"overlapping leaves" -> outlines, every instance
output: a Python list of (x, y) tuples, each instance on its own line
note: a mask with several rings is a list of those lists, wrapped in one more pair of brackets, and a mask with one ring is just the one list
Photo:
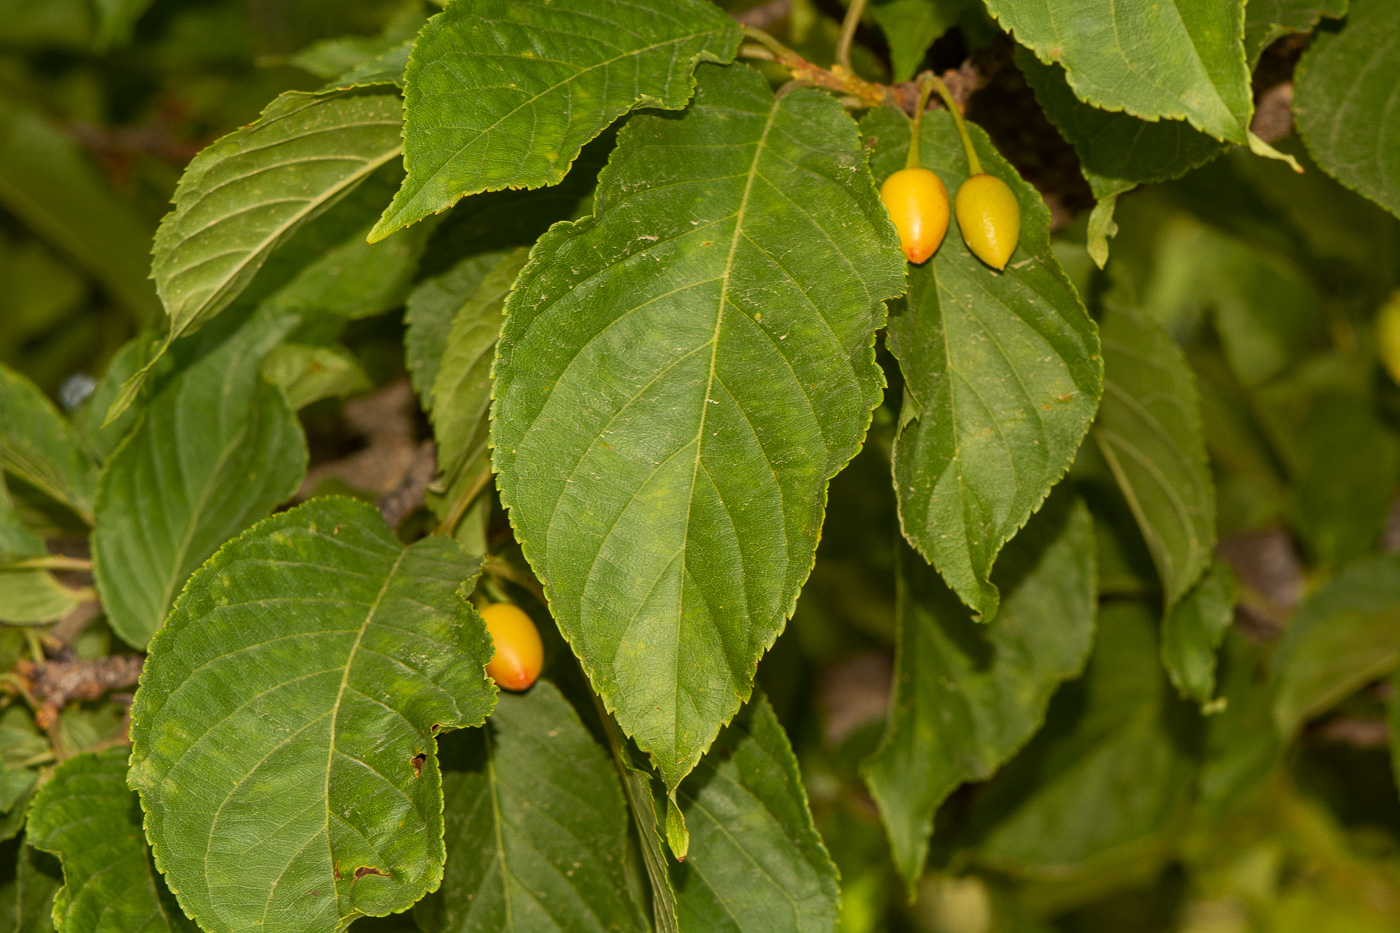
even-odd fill
[(831, 96), (802, 89), (777, 99), (756, 71), (702, 65), (695, 99), (681, 117), (640, 116), (629, 122), (599, 186), (596, 217), (553, 229), (537, 245), (509, 300), (497, 362), (492, 436), (499, 487), (527, 556), (548, 590), (552, 611), (605, 701), (674, 788), (749, 693), (755, 663), (779, 633), (813, 561), (828, 479), (856, 452), (883, 384), (873, 358), (874, 331), (884, 322), (883, 300), (900, 292), (903, 266), (887, 216), (872, 187), (854, 124)]
[(482, 672), (492, 650), (484, 625), (458, 591), (476, 575), (476, 565), (448, 538), (430, 537), (404, 548), (372, 507), (349, 499), (318, 499), (265, 521), (225, 547), (193, 577), (152, 646), (132, 712), (132, 785), (141, 793), (155, 859), (185, 909), (210, 933), (258, 928), (289, 933), (332, 933), (356, 917), (402, 911), (439, 884), (444, 857), (441, 786), (436, 750), (436, 731), (480, 724), (494, 703), (494, 690)]

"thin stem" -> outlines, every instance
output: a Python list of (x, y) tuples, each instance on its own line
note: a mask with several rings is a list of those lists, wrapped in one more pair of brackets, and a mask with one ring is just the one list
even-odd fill
[(86, 559), (57, 555), (45, 555), (36, 557), (18, 560), (4, 565), (0, 570), (19, 570), (36, 569), (82, 571), (92, 571), (92, 562)]
[(920, 78), (920, 86), (918, 99), (912, 126), (911, 141), (905, 168), (909, 169), (921, 167), (920, 151), (921, 131), (922, 118), (930, 96), (934, 88), (932, 75), (927, 73)]
[(781, 61), (787, 58), (796, 57), (796, 53), (781, 43), (773, 36), (764, 30), (748, 26), (742, 26), (742, 36), (753, 40), (766, 48), (774, 55), (775, 59)]
[(964, 121), (961, 111), (953, 99), (945, 83), (939, 77), (931, 76), (935, 87), (946, 107), (953, 116), (965, 148), (971, 174), (982, 174), (982, 168)]
[(857, 28), (867, 2), (867, 0), (852, 0), (843, 20), (839, 39), (835, 52), (835, 61), (838, 66), (848, 72), (852, 71), (850, 60), (850, 51)]

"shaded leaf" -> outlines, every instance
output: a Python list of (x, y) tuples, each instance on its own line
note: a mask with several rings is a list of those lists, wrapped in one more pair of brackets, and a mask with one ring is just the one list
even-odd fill
[(1394, 105), (1400, 89), (1400, 6), (1388, 0), (1352, 0), (1345, 22), (1339, 30), (1320, 32), (1299, 62), (1295, 73), (1294, 115), (1300, 135), (1318, 165), (1341, 182), (1400, 217), (1400, 113)]
[(1245, 29), (1244, 42), (1247, 59), (1251, 66), (1256, 64), (1264, 50), (1276, 40), (1288, 34), (1310, 32), (1324, 18), (1339, 18), (1346, 15), (1350, 0), (1248, 0), (1245, 10)]
[[(998, 552), (1035, 511), (1070, 466), (1098, 404), (1103, 378), (1096, 330), (1076, 292), (1054, 256), (1049, 240), (1050, 215), (1039, 195), (1002, 160), (980, 129), (973, 129), (983, 167), (1009, 183), (1021, 203), (1021, 243), (1004, 273), (995, 273), (970, 253), (959, 236), (949, 235), (931, 261), (910, 269), (908, 296), (892, 305), (888, 339), (905, 379), (905, 396), (893, 456), (901, 524), (906, 536), (971, 608), (991, 619), (999, 598), (988, 577)], [(936, 166), (949, 191), (956, 191), (967, 174), (965, 153), (950, 114), (930, 111), (924, 119), (920, 150), (925, 166)], [(903, 167), (909, 138), (908, 120), (889, 107), (867, 114), (861, 130), (877, 143), (871, 166), (878, 180)]]
[(1217, 561), (1212, 563), (1200, 580), (1164, 617), (1161, 639), (1162, 660), (1170, 680), (1182, 696), (1203, 705), (1212, 701), (1215, 689), (1216, 653), (1233, 619), (1236, 594), (1236, 582), (1227, 565)]
[(1165, 7), (1129, 0), (1076, 0), (1070, 3), (1049, 3), (1044, 0), (987, 0), (988, 11), (1043, 62), (1063, 65), (1071, 88), (1080, 99), (1107, 111), (1122, 111), (1151, 121), (1161, 118), (1187, 120), (1202, 131), (1223, 140), (1245, 145), (1253, 104), (1241, 38), (1245, 0), (1180, 0)]
[(61, 857), (65, 885), (57, 894), (54, 912), (58, 933), (77, 933), (88, 930), (197, 931), (195, 924), (186, 918), (154, 870), (141, 826), (142, 816), (137, 795), (126, 786), (128, 748), (119, 745), (100, 754), (82, 754), (63, 762), (35, 796), (31, 807), (27, 839), (31, 845)]
[(889, 47), (894, 81), (899, 82), (912, 79), (933, 43), (956, 23), (967, 4), (966, 0), (875, 0), (868, 9), (869, 16), (879, 25), (884, 34)]
[(1259, 789), (1282, 762), (1285, 748), (1272, 724), (1272, 708), (1265, 650), (1235, 631), (1229, 630), (1220, 651), (1220, 669), (1218, 679), (1224, 708), (1206, 719), (1207, 735), (1204, 761), (1200, 778), (1201, 806), (1211, 815), (1225, 812)]
[(1400, 664), (1400, 555), (1376, 556), (1351, 565), (1310, 596), (1294, 614), (1279, 643), (1273, 662), (1274, 721), (1281, 735), (1289, 738), (1304, 721), (1326, 710), (1372, 680), (1386, 676)]
[(16, 890), (17, 933), (50, 933), (54, 931), (53, 910), (56, 895), (63, 885), (62, 869), (56, 858), (25, 844), (21, 849), (17, 869)]
[(159, 387), (149, 404), (145, 418), (104, 467), (99, 484), (96, 528), (92, 537), (94, 576), (111, 628), (134, 647), (143, 649), (166, 615), (188, 576), (223, 544), (293, 495), (305, 474), (308, 456), (300, 424), (282, 392), (260, 375), (263, 358), (289, 331), (296, 319), (258, 316)]
[(1006, 586), (1006, 599), (994, 620), (981, 625), (927, 564), (909, 547), (901, 548), (896, 682), (884, 739), (863, 770), (884, 821), (897, 866), (911, 890), (923, 872), (935, 812), (944, 799), (962, 782), (987, 780), (1042, 724), (1050, 697), (1060, 683), (1082, 671), (1092, 643), (1096, 605), (1095, 549), (1092, 521), (1083, 503), (1057, 496), (1010, 544), (995, 576)]
[(1167, 612), (1193, 587), (1210, 562), (1215, 539), (1214, 490), (1207, 463), (1196, 381), (1181, 351), (1158, 322), (1133, 309), (1110, 302), (1101, 321), (1105, 366), (1104, 398), (1092, 433), (1130, 506), (1149, 549), (1163, 587)]
[(693, 92), (692, 68), (700, 61), (730, 61), (737, 50), (740, 28), (728, 15), (701, 0), (459, 0), (429, 22), (419, 35), (407, 70), (405, 145), (406, 181), (370, 236), (375, 240), (450, 207), (466, 195), (505, 188), (537, 188), (561, 181), (582, 147), (620, 116), (638, 106), (681, 109)]
[(96, 42), (99, 48), (106, 48), (125, 45), (130, 41), (132, 31), (136, 23), (151, 5), (152, 0), (92, 0), (98, 16)]
[(777, 100), (759, 74), (746, 67), (702, 66), (695, 102), (680, 116), (640, 115), (629, 121), (599, 186), (596, 218), (556, 226), (539, 242), (512, 293), (496, 362), (492, 439), (499, 487), (526, 555), (546, 588), (554, 615), (604, 701), (674, 789), (749, 693), (755, 664), (781, 630), (812, 564), (828, 481), (857, 451), (884, 382), (873, 354), (874, 333), (884, 322), (883, 300), (900, 292), (904, 261), (866, 169), (855, 125), (831, 96), (801, 89)]
[(348, 499), (326, 497), (269, 518), (224, 548), (191, 579), (166, 624), (154, 639), (132, 710), (132, 786), (140, 791), (155, 858), (184, 907), (210, 933), (258, 928), (300, 933), (337, 931), (358, 915), (381, 916), (406, 909), (440, 882), (445, 854), (436, 731), (479, 725), (493, 706), (495, 691), (482, 670), (492, 651), (482, 620), (458, 592), (474, 579), (478, 567), (449, 540), (433, 535), (404, 548), (372, 506)]
[(837, 871), (815, 828), (793, 750), (766, 697), (759, 692), (720, 734), (711, 750), (681, 786), (678, 797), (692, 836), (687, 860), (671, 867), (681, 929), (737, 933), (829, 933), (836, 929), (839, 898)]
[(1026, 875), (1053, 877), (1120, 863), (1132, 854), (1157, 845), (1181, 817), (1192, 796), (1199, 759), (1199, 719), (1179, 700), (1162, 672), (1155, 635), (1156, 613), (1144, 602), (1113, 602), (1102, 606), (1093, 656), (1083, 679), (1062, 690), (1051, 705), (1046, 727), (979, 796), (972, 816), (980, 858), (988, 864)]
[(282, 390), (292, 410), (299, 410), (317, 401), (369, 391), (373, 386), (359, 361), (344, 347), (282, 344), (273, 348), (263, 361), (262, 372), (264, 377)]
[(550, 929), (597, 932), (648, 930), (640, 905), (633, 901), (624, 882), (630, 821), (612, 762), (553, 684), (542, 680), (524, 695), (502, 694), (491, 718), (483, 728), (444, 737), (441, 752), (448, 857), (442, 888), (414, 910), (419, 926), (429, 933)]
[(48, 398), (25, 376), (0, 363), (0, 462), (5, 470), (63, 504), (90, 523), (92, 519), (97, 473), (96, 466), (84, 452), (73, 428)]
[(476, 292), (484, 276), (504, 256), (503, 252), (488, 252), (463, 258), (449, 270), (416, 286), (407, 300), (405, 314), (405, 357), (412, 384), (425, 410), (431, 411), (433, 406), (433, 388), (453, 324), (459, 310)]

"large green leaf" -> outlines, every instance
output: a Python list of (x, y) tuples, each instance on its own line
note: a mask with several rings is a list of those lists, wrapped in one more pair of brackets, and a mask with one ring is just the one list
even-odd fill
[[(397, 93), (348, 92), (318, 95), (290, 91), (269, 104), (258, 121), (225, 136), (196, 156), (182, 177), (174, 199), (175, 209), (163, 220), (155, 238), (152, 274), (170, 320), (165, 344), (198, 327), (229, 305), (250, 282), (271, 253), (309, 220), (326, 210), (384, 165), (399, 156), (402, 102)], [(109, 418), (118, 414), (131, 402), (149, 370), (149, 365), (128, 382), (113, 404)]]
[(1215, 688), (1216, 653), (1234, 617), (1236, 582), (1228, 567), (1216, 560), (1195, 585), (1164, 617), (1161, 638), (1162, 659), (1169, 678), (1181, 695), (1203, 705), (1212, 701)]
[(641, 909), (624, 882), (630, 822), (613, 763), (554, 685), (541, 681), (525, 695), (504, 694), (486, 727), (443, 738), (441, 754), (448, 858), (442, 888), (415, 909), (416, 921), (426, 933), (523, 933), (535, 930), (568, 930), (583, 933), (619, 933), (649, 929)]
[(1180, 349), (1157, 321), (1134, 309), (1110, 301), (1101, 322), (1105, 363), (1104, 399), (1092, 432), (1135, 516), (1161, 580), (1168, 612), (1186, 593), (1209, 565), (1215, 540), (1214, 489), (1207, 464), (1198, 391), (1193, 373)]
[(1053, 690), (1083, 669), (1092, 643), (1096, 608), (1095, 548), (1092, 521), (1084, 504), (1057, 496), (1008, 547), (996, 577), (1008, 582), (1006, 601), (989, 625), (981, 625), (917, 553), (904, 546), (899, 571), (899, 630), (895, 685), (884, 740), (863, 771), (881, 812), (898, 869), (911, 889), (922, 874), (936, 809), (961, 782), (986, 780), (1040, 728)]
[(1339, 18), (1347, 14), (1349, 0), (1248, 0), (1246, 6), (1244, 43), (1248, 62), (1252, 65), (1257, 63), (1262, 52), (1276, 40), (1288, 34), (1309, 32), (1324, 18)]
[(671, 868), (681, 929), (722, 933), (832, 933), (836, 928), (839, 897), (837, 871), (815, 828), (793, 750), (766, 697), (759, 693), (720, 735), (713, 748), (681, 786), (678, 797), (692, 836), (688, 858)]
[(81, 754), (62, 763), (33, 799), (26, 838), (31, 845), (61, 857), (65, 886), (58, 892), (54, 912), (58, 933), (79, 933), (83, 931), (141, 931), (145, 933), (195, 932), (198, 928), (186, 918), (153, 867), (142, 829), (142, 814), (137, 795), (126, 786), (128, 749), (121, 745), (99, 754)]
[(84, 452), (73, 428), (48, 398), (26, 377), (0, 364), (0, 463), (3, 469), (67, 506), (88, 522), (92, 522), (97, 474), (96, 466)]
[(969, 4), (967, 0), (876, 0), (868, 7), (869, 15), (880, 27), (889, 46), (894, 81), (907, 81), (913, 77), (933, 43), (958, 21), (959, 16)]
[(1077, 97), (1104, 110), (1123, 111), (1148, 120), (1181, 119), (1220, 139), (1245, 145), (1253, 104), (1242, 42), (1245, 0), (1179, 0), (1163, 5), (1131, 0), (987, 0), (988, 10), (1043, 62), (1061, 64)]
[(226, 546), (192, 578), (151, 648), (132, 710), (132, 786), (140, 791), (155, 859), (184, 908), (210, 933), (260, 929), (272, 933), (334, 933), (358, 915), (380, 916), (405, 909), (439, 884), (445, 855), (436, 732), (481, 724), (494, 703), (494, 690), (482, 671), (493, 650), (481, 619), (460, 594), (478, 570), (452, 541), (433, 535), (404, 548), (371, 505), (327, 497), (269, 518)]
[[(999, 596), (988, 578), (997, 555), (1068, 469), (1092, 419), (1103, 388), (1097, 332), (1075, 290), (1054, 256), (1049, 239), (1050, 215), (1039, 194), (1002, 159), (980, 129), (972, 128), (983, 167), (1012, 185), (1022, 209), (1021, 243), (1004, 273), (996, 273), (974, 256), (956, 233), (949, 234), (932, 260), (910, 270), (908, 296), (892, 305), (888, 339), (905, 379), (905, 397), (893, 457), (901, 523), (907, 539), (938, 569), (963, 601), (989, 619), (995, 614)], [(920, 150), (925, 166), (936, 167), (949, 190), (956, 191), (969, 172), (960, 138), (950, 114), (930, 111), (924, 119)], [(892, 108), (878, 108), (864, 118), (862, 132), (877, 143), (871, 166), (878, 180), (903, 167), (909, 139), (909, 121)]]
[(295, 492), (305, 473), (308, 456), (300, 425), (283, 392), (261, 376), (262, 360), (295, 324), (296, 318), (258, 316), (157, 388), (142, 422), (102, 469), (97, 499), (97, 521), (92, 540), (95, 579), (111, 628), (134, 647), (143, 648), (164, 619), (187, 577), (226, 541), (260, 519)]
[(1400, 5), (1389, 0), (1354, 0), (1341, 30), (1320, 32), (1300, 61), (1295, 74), (1294, 113), (1300, 135), (1317, 164), (1344, 184), (1400, 217), (1400, 113), (1394, 104), (1400, 91)]
[(697, 61), (729, 61), (738, 49), (739, 24), (704, 0), (458, 0), (426, 25), (415, 44), (406, 75), (405, 183), (370, 236), (378, 240), (431, 214), (444, 211), (466, 195), (505, 188), (534, 188), (555, 184), (563, 179), (580, 150), (618, 117), (639, 106), (680, 109), (690, 97), (694, 86), (692, 71)]
[(777, 99), (757, 71), (702, 65), (695, 102), (680, 116), (640, 115), (628, 122), (598, 189), (596, 218), (554, 227), (537, 245), (512, 294), (496, 362), (492, 441), (499, 488), (527, 557), (545, 586), (556, 618), (602, 698), (674, 788), (749, 694), (756, 663), (781, 631), (810, 568), (824, 509), (826, 483), (855, 453), (881, 395), (883, 378), (874, 361), (874, 332), (885, 322), (884, 300), (901, 292), (903, 259), (868, 174), (855, 125), (830, 95), (802, 89)]
[(1182, 815), (1193, 794), (1200, 753), (1199, 717), (1178, 699), (1161, 670), (1156, 640), (1157, 614), (1147, 603), (1115, 602), (1102, 606), (1094, 652), (1084, 678), (1061, 691), (1051, 706), (1047, 726), (980, 795), (971, 818), (981, 860), (1004, 869), (1036, 876), (1055, 876), (1118, 864), (1145, 848), (1153, 847)]
[(1400, 663), (1400, 554), (1374, 557), (1352, 565), (1311, 596), (1293, 616), (1278, 647), (1273, 664), (1274, 720), (1281, 734), (1289, 737), (1303, 721), (1330, 708), (1360, 687), (1393, 671)]

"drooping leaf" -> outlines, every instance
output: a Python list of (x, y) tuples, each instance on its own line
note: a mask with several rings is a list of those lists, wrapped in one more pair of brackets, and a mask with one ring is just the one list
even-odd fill
[(1033, 876), (1056, 876), (1119, 863), (1132, 854), (1155, 845), (1182, 815), (1193, 794), (1200, 753), (1199, 720), (1190, 708), (1177, 699), (1161, 668), (1156, 637), (1157, 614), (1148, 603), (1115, 601), (1102, 606), (1094, 652), (1084, 678), (1063, 689), (1051, 705), (1045, 729), (980, 794), (971, 817), (980, 860), (1003, 869)]
[(1400, 31), (1400, 6), (1388, 0), (1353, 0), (1341, 29), (1319, 33), (1300, 60), (1295, 73), (1294, 115), (1300, 135), (1318, 166), (1341, 182), (1400, 217), (1400, 122), (1394, 102), (1400, 91), (1400, 46), (1394, 39)]
[(629, 819), (613, 763), (557, 689), (543, 680), (524, 695), (503, 694), (484, 728), (444, 737), (440, 754), (445, 802), (447, 860), (442, 889), (415, 908), (416, 921), (425, 933), (453, 933), (571, 929), (584, 933), (619, 933), (649, 929), (643, 914), (624, 883)]
[(1248, 0), (1245, 11), (1245, 29), (1244, 42), (1247, 59), (1251, 66), (1255, 65), (1263, 51), (1276, 40), (1288, 34), (1310, 32), (1324, 18), (1339, 18), (1347, 14), (1349, 0)]
[(1160, 324), (1137, 310), (1110, 302), (1100, 323), (1105, 361), (1104, 398), (1092, 432), (1135, 516), (1161, 580), (1167, 612), (1193, 587), (1209, 563), (1215, 541), (1214, 489), (1208, 469), (1196, 382), (1183, 353)]
[(1216, 653), (1234, 616), (1236, 585), (1233, 575), (1224, 563), (1213, 562), (1200, 580), (1164, 617), (1161, 639), (1162, 660), (1170, 680), (1181, 695), (1203, 705), (1212, 702), (1215, 689)]
[(620, 116), (639, 106), (669, 109), (683, 108), (694, 88), (692, 70), (699, 61), (729, 62), (738, 48), (739, 24), (705, 0), (459, 0), (429, 22), (416, 41), (406, 76), (405, 183), (370, 236), (376, 240), (449, 207), (466, 195), (505, 188), (537, 188), (561, 181), (582, 147)]
[(503, 253), (494, 251), (466, 257), (447, 271), (416, 286), (408, 298), (405, 313), (405, 357), (412, 384), (425, 410), (431, 411), (433, 407), (433, 389), (453, 324), (459, 310), (476, 292), (484, 276), (503, 257)]
[(879, 25), (889, 46), (894, 81), (909, 81), (919, 68), (932, 44), (956, 23), (967, 4), (966, 0), (877, 0), (868, 7), (870, 17)]
[(0, 364), (0, 463), (5, 471), (23, 480), (64, 505), (88, 522), (92, 522), (97, 474), (95, 465), (83, 450), (74, 429), (48, 398), (27, 377)]
[(1045, 0), (987, 0), (988, 11), (1043, 62), (1063, 65), (1070, 85), (1081, 100), (1105, 110), (1122, 111), (1152, 121), (1160, 118), (1187, 120), (1202, 131), (1226, 141), (1245, 145), (1253, 104), (1243, 47), (1244, 0), (1182, 0), (1163, 6), (1131, 0), (1075, 0), (1069, 3), (1052, 3)]
[(295, 493), (305, 473), (308, 456), (300, 425), (282, 391), (261, 376), (263, 359), (295, 323), (295, 318), (256, 317), (158, 388), (140, 425), (106, 464), (100, 478), (92, 543), (95, 581), (111, 628), (132, 646), (143, 649), (165, 617), (188, 576), (222, 545)]
[(153, 867), (142, 829), (142, 814), (138, 798), (126, 785), (128, 749), (119, 745), (100, 754), (82, 754), (62, 763), (32, 801), (26, 838), (30, 844), (61, 858), (65, 885), (57, 894), (54, 913), (58, 933), (106, 930), (196, 933), (198, 928), (183, 913)]
[(406, 909), (440, 882), (444, 857), (441, 784), (435, 741), (436, 731), (480, 725), (494, 703), (494, 689), (483, 673), (492, 648), (482, 621), (460, 594), (478, 568), (452, 541), (433, 535), (404, 548), (372, 506), (348, 499), (326, 497), (269, 518), (226, 546), (190, 580), (168, 621), (154, 639), (132, 710), (132, 784), (141, 794), (154, 857), (184, 907), (210, 933), (258, 928), (271, 933), (334, 933), (358, 915), (379, 916)]
[(1092, 645), (1097, 594), (1092, 520), (1083, 504), (1058, 496), (1011, 542), (995, 577), (1009, 582), (1005, 602), (990, 624), (981, 625), (934, 571), (911, 548), (903, 547), (899, 575), (899, 630), (895, 688), (882, 744), (863, 770), (886, 827), (896, 865), (911, 889), (922, 874), (937, 806), (962, 782), (987, 780), (1042, 724), (1050, 697), (1060, 683), (1082, 671)]
[[(962, 600), (989, 619), (995, 615), (999, 595), (988, 579), (998, 552), (1034, 512), (1070, 466), (1097, 407), (1103, 380), (1096, 329), (1068, 278), (1056, 260), (1049, 242), (1049, 213), (1039, 195), (1002, 160), (980, 129), (972, 128), (983, 167), (1009, 183), (1021, 203), (1021, 242), (1005, 272), (997, 274), (973, 255), (955, 232), (948, 235), (932, 260), (910, 270), (908, 296), (892, 305), (888, 341), (905, 377), (905, 395), (893, 457), (901, 524), (907, 538), (942, 574)], [(950, 191), (956, 191), (969, 170), (952, 116), (932, 111), (925, 116), (920, 150), (925, 166), (935, 167)], [(863, 134), (877, 141), (871, 167), (879, 180), (905, 165), (910, 122), (892, 108), (877, 108), (862, 121)]]
[(702, 65), (696, 99), (680, 117), (640, 115), (628, 122), (598, 189), (596, 218), (554, 227), (537, 245), (511, 296), (495, 369), (492, 440), (499, 488), (529, 561), (547, 589), (556, 619), (604, 700), (674, 789), (749, 693), (755, 664), (780, 632), (812, 564), (828, 480), (855, 454), (881, 392), (882, 377), (874, 362), (873, 338), (885, 315), (883, 301), (901, 291), (903, 259), (866, 169), (855, 125), (831, 96), (803, 89), (776, 99), (756, 71)]
[(264, 377), (282, 390), (291, 409), (298, 410), (323, 399), (354, 394), (370, 390), (372, 385), (360, 362), (344, 347), (283, 344), (273, 348), (264, 359), (262, 369)]
[(830, 933), (836, 929), (839, 898), (837, 871), (815, 827), (792, 748), (766, 697), (759, 692), (721, 733), (710, 752), (682, 784), (678, 796), (692, 838), (687, 860), (671, 867), (681, 929), (737, 933)]
[(1348, 567), (1308, 598), (1291, 618), (1273, 660), (1274, 721), (1281, 735), (1289, 738), (1304, 721), (1330, 708), (1360, 687), (1393, 671), (1400, 663), (1400, 555), (1390, 554), (1362, 560)]
[[(203, 324), (230, 304), (248, 284), (272, 252), (306, 223), (342, 198), (382, 166), (399, 157), (402, 101), (396, 93), (333, 93), (320, 95), (289, 91), (266, 108), (258, 121), (225, 136), (196, 156), (184, 173), (174, 198), (175, 208), (162, 222), (155, 239), (152, 273), (170, 321), (165, 344)], [(109, 412), (109, 421), (130, 404), (149, 370), (149, 364), (124, 386)]]

